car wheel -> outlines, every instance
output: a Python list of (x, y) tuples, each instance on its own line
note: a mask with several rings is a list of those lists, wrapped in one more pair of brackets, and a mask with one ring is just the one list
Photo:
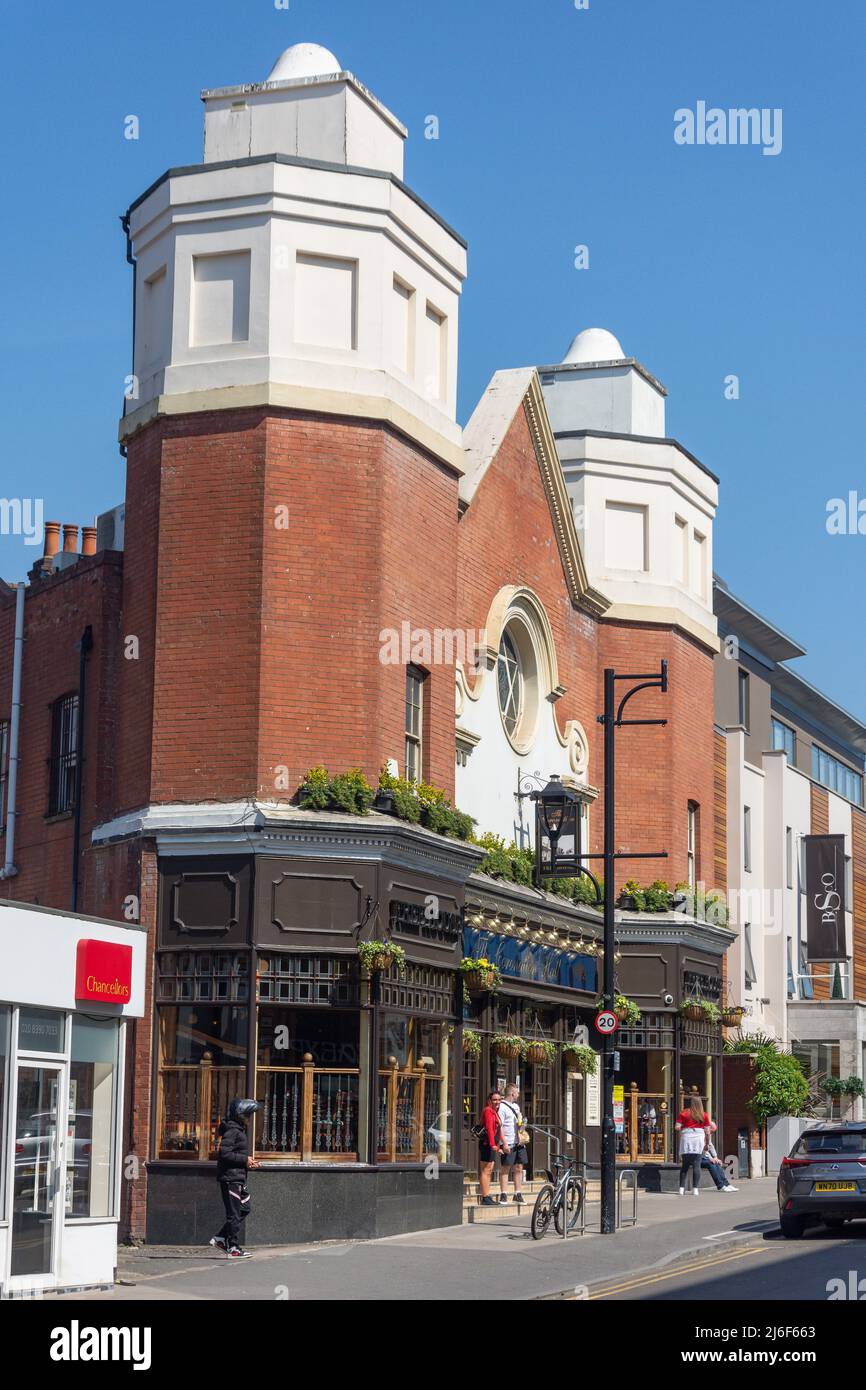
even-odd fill
[(806, 1224), (805, 1218), (801, 1216), (794, 1216), (786, 1214), (780, 1214), (780, 1224), (783, 1237), (787, 1239), (799, 1239), (803, 1236)]

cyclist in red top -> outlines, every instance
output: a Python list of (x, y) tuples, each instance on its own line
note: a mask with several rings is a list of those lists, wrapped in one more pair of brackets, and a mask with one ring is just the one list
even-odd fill
[(701, 1166), (701, 1160), (709, 1142), (710, 1130), (710, 1119), (699, 1096), (691, 1096), (688, 1103), (677, 1117), (675, 1128), (680, 1138), (680, 1195), (684, 1195), (687, 1176), (690, 1169), (692, 1173), (692, 1192), (694, 1196), (699, 1195)]

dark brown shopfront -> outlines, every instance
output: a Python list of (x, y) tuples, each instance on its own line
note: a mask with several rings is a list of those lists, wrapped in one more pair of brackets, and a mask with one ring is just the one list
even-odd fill
[[(152, 1119), (153, 1146), (148, 1168), (148, 1239), (181, 1238), (197, 1241), (214, 1217), (214, 1159), (218, 1125), (234, 1095), (253, 1094), (262, 1104), (255, 1119), (254, 1148), (263, 1168), (251, 1176), (254, 1204), (268, 1216), (252, 1225), (250, 1240), (291, 1241), (350, 1234), (385, 1234), (461, 1220), (460, 1131), (454, 1129), (461, 1079), (457, 1048), (462, 998), (459, 965), (462, 954), (463, 884), (479, 854), (456, 841), (436, 846), (442, 874), (431, 873), (428, 835), (403, 838), (390, 862), (387, 843), (368, 859), (339, 858), (339, 842), (329, 856), (285, 858), (275, 853), (201, 860), (167, 856), (160, 862), (161, 895), (156, 984), (156, 1067)], [(359, 969), (358, 942), (384, 936), (406, 950), (406, 968), (368, 977)], [(419, 869), (406, 861), (420, 844)], [(431, 1160), (437, 1165), (437, 1183), (428, 1181)]]

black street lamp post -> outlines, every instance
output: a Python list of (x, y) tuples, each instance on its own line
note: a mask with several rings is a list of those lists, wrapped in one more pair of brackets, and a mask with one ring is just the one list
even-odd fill
[[(604, 859), (603, 930), (603, 1002), (606, 1009), (615, 1010), (615, 866), (618, 859), (667, 858), (667, 852), (617, 852), (615, 848), (616, 798), (615, 732), (618, 727), (666, 725), (665, 719), (625, 719), (622, 714), (629, 700), (641, 690), (656, 689), (668, 693), (667, 662), (663, 660), (659, 672), (647, 674), (619, 674), (609, 667), (604, 673), (604, 713), (597, 718), (604, 727), (604, 850), (602, 855), (582, 852), (579, 796), (553, 775), (544, 790), (528, 793), (536, 804), (536, 885), (540, 888), (544, 877), (585, 875), (595, 885), (597, 904), (601, 902), (601, 888), (595, 876), (584, 866), (587, 860)], [(616, 1229), (616, 1132), (613, 1105), (615, 1037), (606, 1033), (603, 1038), (603, 1110), (601, 1164), (601, 1234), (613, 1234)], [(617, 704), (617, 682), (635, 682)]]

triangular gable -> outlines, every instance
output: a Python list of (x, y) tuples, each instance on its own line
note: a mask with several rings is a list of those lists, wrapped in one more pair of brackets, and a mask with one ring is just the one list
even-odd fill
[(469, 507), (487, 471), (503, 443), (519, 410), (524, 410), (550, 512), (568, 590), (573, 604), (600, 617), (609, 607), (611, 601), (590, 585), (556, 446), (537, 371), (532, 367), (496, 372), (463, 432), (466, 470), (460, 482), (460, 500), (464, 509)]

